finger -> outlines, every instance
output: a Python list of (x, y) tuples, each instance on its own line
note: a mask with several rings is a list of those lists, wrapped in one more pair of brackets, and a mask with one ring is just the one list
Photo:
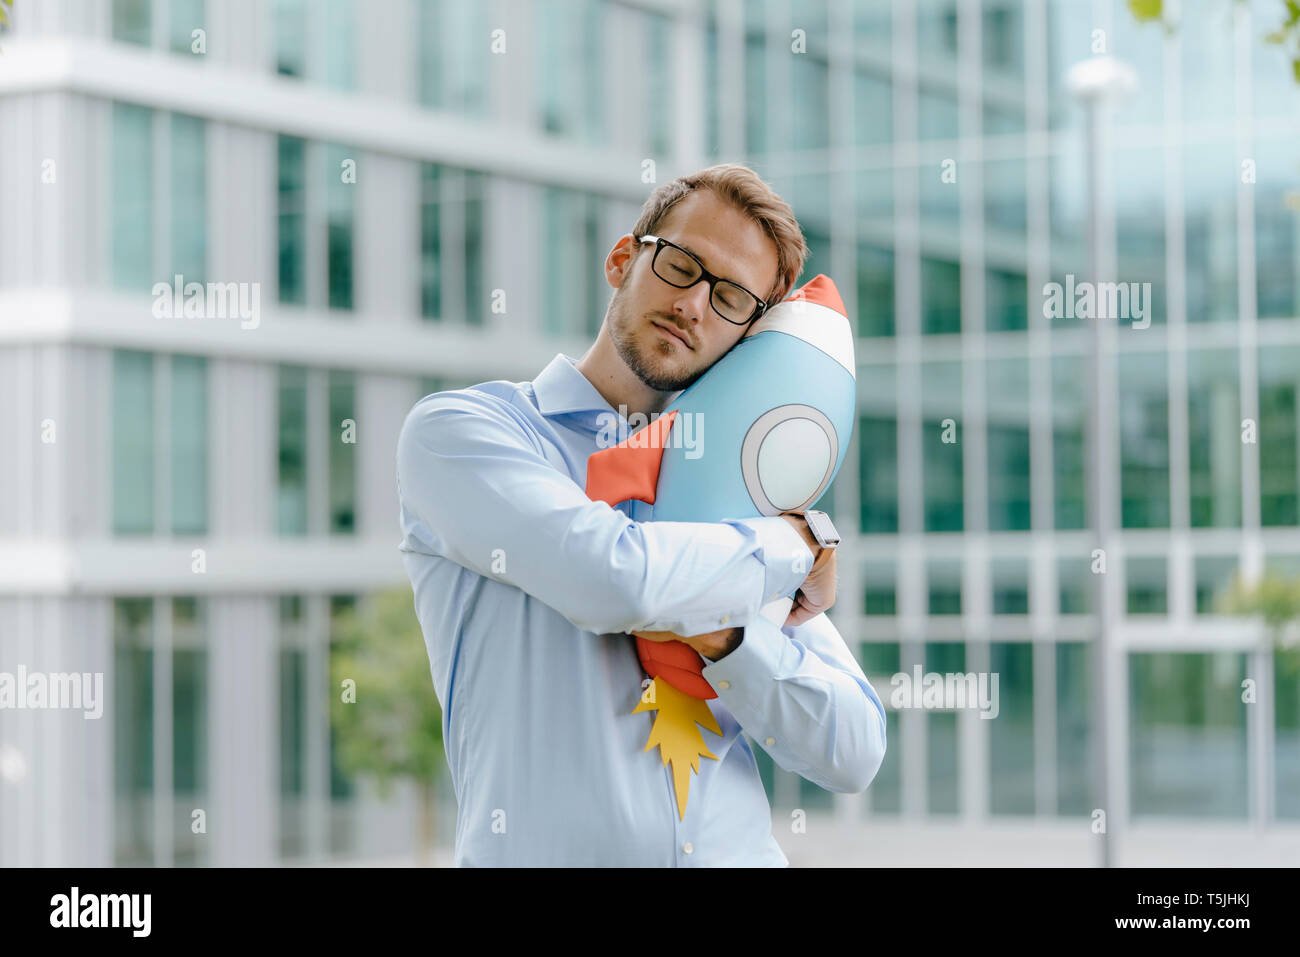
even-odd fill
[(630, 633), (635, 636), (653, 642), (667, 642), (677, 640), (682, 640), (681, 637), (672, 632), (660, 631), (636, 631)]

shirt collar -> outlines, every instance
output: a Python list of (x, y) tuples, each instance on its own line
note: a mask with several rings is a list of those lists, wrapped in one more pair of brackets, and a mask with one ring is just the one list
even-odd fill
[(532, 382), (539, 410), (546, 416), (588, 411), (615, 412), (612, 408), (581, 371), (576, 368), (575, 360), (562, 353), (558, 353)]

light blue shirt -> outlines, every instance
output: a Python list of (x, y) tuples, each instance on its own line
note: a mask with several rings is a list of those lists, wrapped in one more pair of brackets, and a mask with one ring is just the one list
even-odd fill
[[(410, 410), (401, 431), (396, 452), (403, 560), (410, 578), (443, 719), (444, 745), (458, 805), (455, 846), (456, 866), (786, 866), (788, 862), (772, 833), (771, 810), (745, 730), (782, 767), (834, 792), (860, 792), (871, 783), (885, 755), (886, 739), (883, 705), (835, 627), (823, 613), (796, 628), (780, 628), (758, 613), (764, 604), (796, 592), (812, 559), (808, 547), (784, 519), (773, 517), (706, 523), (650, 522), (650, 505), (634, 500), (613, 508), (584, 494), (587, 460), (615, 412), (568, 357), (559, 353), (533, 382), (495, 381), (424, 397)], [(743, 625), (740, 646), (702, 672), (719, 696), (707, 702), (723, 734), (701, 729), (705, 744), (718, 759), (700, 758), (700, 772), (692, 775), (685, 817), (679, 820), (671, 776), (656, 747), (645, 751), (654, 713), (633, 713), (644, 688), (632, 630), (667, 630), (688, 636)]]

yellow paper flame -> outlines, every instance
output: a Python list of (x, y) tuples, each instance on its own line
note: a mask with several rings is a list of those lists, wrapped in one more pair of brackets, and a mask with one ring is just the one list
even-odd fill
[(701, 725), (720, 735), (721, 729), (706, 702), (679, 691), (661, 678), (654, 678), (648, 694), (643, 695), (633, 713), (652, 710), (657, 712), (644, 752), (657, 744), (660, 749), (662, 762), (665, 766), (671, 763), (679, 814), (679, 820), (683, 819), (689, 792), (691, 771), (699, 772), (701, 756), (719, 760), (708, 749), (697, 725)]

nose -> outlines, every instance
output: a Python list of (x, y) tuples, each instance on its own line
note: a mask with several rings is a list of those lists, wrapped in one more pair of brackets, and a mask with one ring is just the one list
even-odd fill
[(701, 281), (682, 291), (675, 304), (675, 311), (683, 318), (698, 324), (708, 313), (711, 309), (710, 298), (710, 288), (707, 282)]

